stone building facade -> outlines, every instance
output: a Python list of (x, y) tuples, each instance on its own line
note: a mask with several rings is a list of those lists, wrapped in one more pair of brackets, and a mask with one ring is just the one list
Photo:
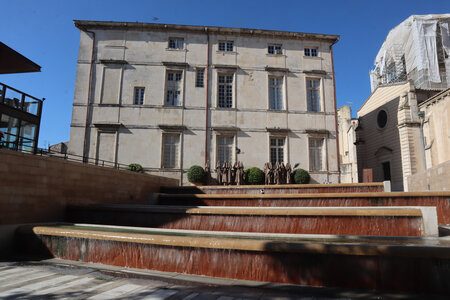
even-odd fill
[(407, 177), (409, 191), (450, 191), (450, 96), (450, 88), (419, 104), (419, 112), (421, 117), (423, 140), (423, 146), (425, 154), (424, 163), (427, 169)]
[(407, 177), (425, 169), (421, 133), (421, 120), (418, 113), (418, 105), (440, 91), (416, 89), (412, 82), (403, 82), (389, 85), (379, 86), (370, 96), (357, 112), (359, 125), (355, 130), (356, 136), (357, 157), (359, 180), (362, 181), (363, 169), (372, 169), (374, 181), (381, 181), (390, 180), (392, 190), (397, 191), (407, 190)]
[(136, 23), (85, 21), (74, 21), (81, 34), (71, 128), (69, 152), (98, 160), (141, 164), (147, 172), (180, 179), (182, 184), (186, 184), (185, 172), (193, 165), (204, 165), (207, 161), (214, 169), (215, 163), (242, 161), (246, 168), (254, 166), (261, 168), (268, 161), (289, 163), (310, 171), (314, 182), (338, 182), (339, 178), (336, 133), (336, 113), (332, 45), (338, 41), (338, 36), (252, 29)]
[(341, 183), (358, 183), (359, 181), (357, 159), (356, 138), (356, 134), (355, 130), (358, 126), (358, 119), (351, 117), (351, 106), (345, 105), (337, 110), (338, 122), (338, 133), (340, 161), (340, 167)]
[[(432, 166), (431, 160), (442, 163), (448, 150), (448, 135), (442, 134), (448, 130), (446, 102), (442, 100), (436, 101), (435, 95), (450, 87), (450, 62), (449, 58), (450, 52), (450, 14), (443, 15), (413, 15), (391, 30), (375, 58), (375, 69), (370, 73), (372, 92), (357, 112), (358, 120), (352, 120), (350, 110), (344, 107), (339, 110), (339, 136), (343, 141), (340, 151), (342, 162), (358, 166), (357, 174), (360, 182), (364, 180), (364, 169), (371, 169), (374, 181), (391, 181), (391, 187), (393, 191), (410, 190), (408, 178), (424, 171)], [(347, 150), (343, 148), (347, 141), (356, 147), (357, 156), (345, 155), (346, 151), (351, 151), (352, 145)], [(434, 122), (427, 121), (425, 107), (440, 107), (429, 114), (433, 114)], [(428, 130), (430, 136), (435, 136), (433, 150), (426, 145)], [(343, 182), (348, 182), (349, 178), (345, 174)], [(342, 164), (341, 169), (346, 171), (346, 166)], [(431, 159), (432, 154), (435, 158)]]

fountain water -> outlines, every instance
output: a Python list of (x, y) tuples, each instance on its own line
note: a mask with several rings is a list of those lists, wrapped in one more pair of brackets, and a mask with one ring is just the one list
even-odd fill
[[(385, 193), (378, 194), (378, 198), (367, 193), (368, 200), (364, 200), (363, 194), (357, 195), (343, 194), (339, 197), (293, 195), (277, 193), (277, 195), (224, 195), (194, 195), (160, 196), (160, 202), (171, 206), (157, 205), (140, 206), (134, 205), (98, 205), (69, 207), (67, 220), (73, 223), (41, 226), (24, 226), (17, 232), (24, 249), (43, 249), (50, 255), (61, 258), (164, 271), (270, 282), (290, 283), (303, 285), (450, 294), (450, 287), (447, 283), (450, 279), (450, 240), (437, 237), (438, 220), (435, 207), (376, 206)], [(384, 203), (393, 204), (405, 201), (409, 204), (411, 198), (404, 200), (407, 195), (391, 193)], [(448, 206), (441, 205), (441, 218), (448, 218)], [(176, 201), (185, 205), (201, 204), (222, 206), (178, 206)], [(441, 194), (442, 203), (448, 202), (450, 194)], [(422, 201), (439, 197), (422, 194)], [(240, 207), (234, 207), (235, 201), (247, 204)], [(326, 207), (337, 202), (339, 207)], [(313, 207), (302, 207), (308, 202)], [(365, 203), (357, 208), (354, 203)], [(99, 225), (76, 224), (80, 222)]]

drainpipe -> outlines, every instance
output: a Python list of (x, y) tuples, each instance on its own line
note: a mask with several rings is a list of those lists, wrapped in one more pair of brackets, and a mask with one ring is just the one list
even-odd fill
[(86, 104), (86, 109), (85, 128), (84, 132), (83, 151), (83, 162), (87, 162), (87, 132), (89, 117), (90, 110), (91, 96), (91, 89), (92, 77), (94, 62), (95, 37), (95, 32), (86, 30), (85, 28), (81, 28), (84, 32), (92, 34), (92, 43), (91, 58), (89, 75), (88, 88), (88, 94)]
[(206, 83), (205, 112), (205, 138), (204, 159), (204, 165), (205, 167), (208, 161), (208, 151), (207, 153), (208, 147), (208, 127), (209, 105), (209, 72), (210, 50), (210, 44), (208, 28), (205, 28), (205, 29), (207, 36), (207, 50), (206, 73)]
[(428, 170), (427, 169), (426, 157), (425, 148), (424, 135), (423, 131), (423, 127), (425, 120), (425, 113), (424, 111), (420, 111), (419, 110), (418, 115), (421, 120), (420, 125), (420, 136), (422, 148), (424, 171)]
[(334, 43), (330, 45), (331, 57), (332, 72), (333, 84), (334, 105), (335, 125), (336, 145), (337, 163), (338, 179), (338, 183), (342, 182), (341, 181), (340, 165), (339, 148), (338, 124), (337, 117), (337, 107), (336, 92), (335, 77), (334, 64), (333, 51), (333, 47)]

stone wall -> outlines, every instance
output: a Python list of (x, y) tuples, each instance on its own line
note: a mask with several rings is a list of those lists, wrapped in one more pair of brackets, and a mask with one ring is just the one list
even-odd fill
[(407, 177), (408, 185), (408, 191), (414, 192), (415, 191), (450, 191), (450, 161), (448, 161), (431, 168), (430, 168), (425, 171), (420, 172)]
[(63, 220), (66, 204), (110, 203), (144, 204), (149, 202), (150, 193), (159, 191), (161, 185), (171, 186), (178, 185), (178, 180), (163, 177), (89, 165), (67, 161), (57, 158), (44, 157), (16, 152), (0, 148), (0, 225), (36, 222), (50, 222)]

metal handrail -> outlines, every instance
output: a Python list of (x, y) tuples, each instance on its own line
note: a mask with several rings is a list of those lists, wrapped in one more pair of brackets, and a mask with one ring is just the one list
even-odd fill
[(17, 92), (34, 99), (39, 101), (42, 102), (46, 99), (45, 98), (41, 99), (37, 98), (26, 93), (16, 89), (12, 87), (0, 82), (0, 85), (2, 85), (9, 89), (13, 90), (13, 91)]
[(33, 149), (27, 150), (29, 149), (22, 149), (3, 147), (0, 142), (0, 148), (4, 148), (15, 151), (21, 152), (38, 155), (51, 157), (63, 159), (68, 161), (79, 162), (86, 164), (94, 165), (104, 167), (108, 167), (116, 169), (126, 170), (128, 167), (128, 165), (110, 161), (89, 157), (84, 157), (80, 155), (66, 153), (62, 153), (48, 149), (37, 148), (35, 153)]

